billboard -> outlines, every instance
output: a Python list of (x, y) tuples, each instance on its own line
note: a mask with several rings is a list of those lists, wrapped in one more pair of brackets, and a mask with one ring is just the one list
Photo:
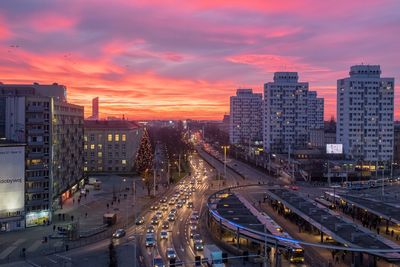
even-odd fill
[(22, 211), (24, 210), (25, 170), (25, 155), (24, 146), (0, 146), (0, 214), (9, 212)]
[(326, 153), (329, 154), (342, 154), (343, 152), (343, 145), (341, 144), (327, 144), (326, 147)]

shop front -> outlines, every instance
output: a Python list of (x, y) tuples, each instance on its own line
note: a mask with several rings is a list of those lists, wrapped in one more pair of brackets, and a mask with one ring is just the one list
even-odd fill
[(35, 226), (42, 225), (46, 224), (50, 219), (50, 211), (48, 210), (41, 210), (43, 211), (28, 212), (25, 219), (26, 221), (26, 227), (31, 227)]

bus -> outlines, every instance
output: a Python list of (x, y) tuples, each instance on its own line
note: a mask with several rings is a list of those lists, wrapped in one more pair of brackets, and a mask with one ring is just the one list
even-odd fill
[(378, 188), (386, 185), (390, 183), (390, 180), (388, 179), (371, 179), (373, 180), (355, 181), (351, 181), (345, 182), (343, 183), (343, 187), (350, 190), (359, 190), (371, 188)]
[(304, 249), (300, 246), (296, 244), (292, 244), (291, 246), (286, 247), (285, 251), (284, 252), (284, 256), (292, 263), (303, 263), (304, 261)]

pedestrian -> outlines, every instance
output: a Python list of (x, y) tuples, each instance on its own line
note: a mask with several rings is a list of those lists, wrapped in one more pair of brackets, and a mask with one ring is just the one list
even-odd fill
[(56, 227), (56, 225), (53, 225), (53, 233), (55, 231)]
[(75, 198), (73, 198), (73, 206), (75, 202)]
[(78, 204), (80, 204), (80, 198), (78, 198)]
[(85, 214), (85, 217), (89, 216), (88, 215), (87, 211)]
[(378, 236), (380, 232), (380, 228), (378, 227), (377, 227), (377, 232)]
[(396, 241), (399, 241), (399, 235), (397, 233), (396, 237)]
[(339, 258), (340, 257), (336, 256), (336, 263), (339, 263)]
[(109, 208), (109, 204), (107, 202), (107, 210)]
[(395, 236), (394, 235), (394, 230), (392, 228), (391, 233), (391, 237)]
[(341, 257), (343, 262), (344, 262), (345, 258), (345, 253), (342, 253)]
[(71, 216), (71, 221), (75, 220), (74, 219), (74, 216), (72, 214)]

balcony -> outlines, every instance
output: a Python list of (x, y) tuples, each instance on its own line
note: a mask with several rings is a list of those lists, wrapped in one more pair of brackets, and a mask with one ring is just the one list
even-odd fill
[(33, 135), (43, 135), (44, 133), (44, 129), (29, 129), (27, 130), (28, 134)]
[(28, 154), (28, 158), (32, 159), (33, 158), (41, 158), (45, 156), (46, 155), (42, 152), (29, 152)]
[(46, 198), (41, 199), (34, 199), (30, 200), (26, 199), (25, 204), (25, 206), (32, 206), (48, 204), (49, 202), (48, 198)]
[(43, 146), (45, 143), (42, 141), (28, 141), (28, 145), (31, 146)]
[(36, 193), (47, 192), (49, 191), (48, 188), (38, 187), (34, 188), (26, 188), (26, 193)]
[(31, 165), (27, 166), (27, 170), (47, 170), (47, 166), (44, 166), (46, 165), (42, 163), (42, 164)]
[[(26, 110), (28, 112), (43, 112), (45, 110), (44, 106), (28, 106)], [(47, 109), (48, 111), (48, 108)]]
[(28, 125), (33, 124), (42, 124), (44, 123), (44, 119), (42, 118), (27, 118), (27, 123)]

